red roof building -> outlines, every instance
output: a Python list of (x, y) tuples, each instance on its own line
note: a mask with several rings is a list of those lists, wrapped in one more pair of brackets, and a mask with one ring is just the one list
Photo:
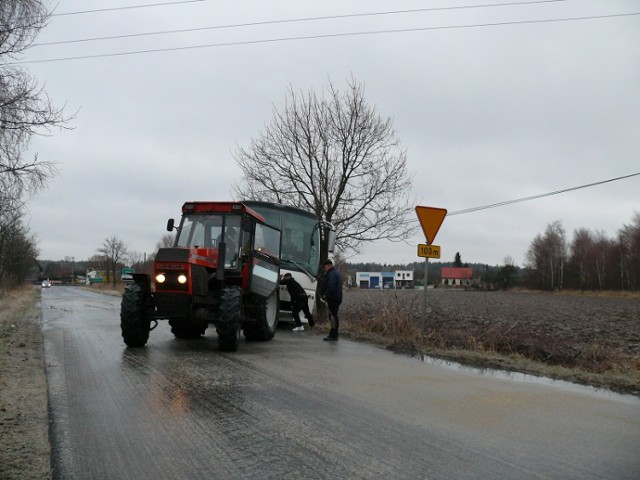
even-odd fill
[(443, 285), (456, 286), (464, 286), (471, 285), (473, 274), (472, 268), (466, 267), (441, 267), (441, 282)]

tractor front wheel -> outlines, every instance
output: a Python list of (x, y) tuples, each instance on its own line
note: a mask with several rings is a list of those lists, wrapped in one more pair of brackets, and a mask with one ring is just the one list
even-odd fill
[(122, 336), (126, 345), (130, 347), (143, 347), (147, 342), (149, 337), (150, 327), (150, 321), (146, 315), (146, 300), (141, 286), (137, 284), (129, 284), (125, 288), (121, 303), (121, 326)]
[(217, 328), (219, 350), (227, 352), (232, 352), (237, 351), (239, 344), (239, 332), (242, 315), (241, 300), (242, 295), (239, 286), (228, 287), (223, 289), (219, 314), (220, 322)]

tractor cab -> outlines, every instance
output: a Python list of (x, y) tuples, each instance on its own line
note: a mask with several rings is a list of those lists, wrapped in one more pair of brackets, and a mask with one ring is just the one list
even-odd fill
[[(183, 215), (177, 233), (173, 248), (188, 249), (191, 253), (189, 263), (202, 267), (207, 271), (207, 275), (228, 284), (238, 285), (245, 289), (253, 288), (259, 290), (260, 278), (264, 277), (263, 268), (277, 273), (280, 259), (280, 231), (265, 224), (262, 216), (241, 203), (221, 202), (186, 202), (183, 207)], [(167, 231), (173, 231), (175, 227), (174, 219), (168, 219)], [(156, 270), (163, 270), (163, 264), (156, 262)], [(252, 278), (258, 265), (258, 279)], [(156, 290), (158, 287), (158, 273), (165, 273), (156, 271)], [(164, 257), (166, 252), (159, 252), (160, 259)], [(268, 275), (269, 279), (275, 275)]]

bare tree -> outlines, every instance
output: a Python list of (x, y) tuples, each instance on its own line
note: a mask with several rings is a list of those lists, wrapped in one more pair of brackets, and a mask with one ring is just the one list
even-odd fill
[[(305, 94), (289, 89), (283, 111), (274, 110), (272, 122), (258, 138), (253, 140), (248, 148), (239, 148), (233, 156), (243, 172), (242, 182), (234, 187), (235, 193), (242, 199), (263, 200), (300, 207), (335, 225), (337, 230), (337, 247), (344, 252), (358, 252), (363, 242), (381, 239), (404, 240), (416, 229), (404, 218), (413, 211), (408, 199), (411, 183), (407, 170), (406, 154), (393, 128), (391, 119), (385, 119), (365, 101), (364, 86), (351, 79), (346, 90), (342, 93), (330, 82), (320, 96), (311, 90)], [(321, 247), (321, 256), (327, 256), (326, 234)]]
[(628, 289), (635, 290), (639, 287), (640, 275), (640, 212), (636, 212), (630, 225), (625, 224), (618, 232), (618, 241), (617, 241), (619, 260), (620, 288), (624, 290)]
[(41, 29), (45, 27), (50, 14), (41, 0), (3, 0), (0, 4), (0, 186), (4, 192), (10, 188), (14, 197), (19, 198), (26, 191), (33, 191), (43, 186), (56, 171), (54, 162), (40, 160), (37, 154), (30, 158), (23, 155), (33, 134), (49, 134), (53, 128), (65, 128), (65, 124), (73, 117), (66, 118), (63, 114), (63, 109), (54, 107), (43, 89), (28, 73), (11, 62), (29, 48)]
[(593, 248), (593, 239), (589, 230), (585, 228), (575, 229), (570, 248), (571, 254), (570, 259), (570, 263), (575, 270), (579, 287), (583, 291), (589, 287), (589, 281), (590, 265), (592, 260)]
[(113, 287), (116, 287), (117, 269), (121, 265), (127, 254), (127, 250), (123, 241), (115, 236), (113, 236), (104, 240), (103, 245), (96, 251), (103, 260), (107, 271), (110, 275)]
[(503, 261), (503, 265), (497, 273), (496, 281), (499, 282), (499, 287), (506, 290), (514, 286), (517, 282), (518, 269), (515, 265), (515, 261), (512, 257), (507, 255)]
[(538, 234), (534, 239), (527, 253), (527, 257), (530, 268), (537, 272), (538, 278), (541, 288), (553, 290), (554, 289), (562, 289), (564, 281), (564, 272), (567, 256), (566, 233), (560, 221), (555, 221), (547, 225), (544, 236)]
[(36, 238), (29, 232), (22, 219), (20, 212), (14, 211), (5, 212), (0, 210), (0, 293), (4, 290), (9, 290), (23, 284), (30, 272), (31, 268), (35, 266), (35, 259), (38, 253), (36, 245)]
[(162, 235), (161, 239), (156, 243), (156, 252), (161, 248), (173, 247), (175, 240), (175, 235), (172, 233), (167, 233), (163, 235)]
[(594, 270), (598, 289), (603, 289), (607, 288), (609, 281), (610, 271), (613, 271), (611, 258), (615, 249), (612, 241), (606, 236), (605, 232), (601, 230), (597, 230), (594, 235), (593, 242), (593, 249), (592, 256), (594, 263)]

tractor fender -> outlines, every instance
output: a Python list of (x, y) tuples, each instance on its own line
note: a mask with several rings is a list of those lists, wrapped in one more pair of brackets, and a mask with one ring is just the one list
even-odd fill
[(135, 283), (141, 286), (143, 294), (147, 296), (151, 294), (151, 279), (148, 274), (140, 273), (133, 273), (132, 276)]

